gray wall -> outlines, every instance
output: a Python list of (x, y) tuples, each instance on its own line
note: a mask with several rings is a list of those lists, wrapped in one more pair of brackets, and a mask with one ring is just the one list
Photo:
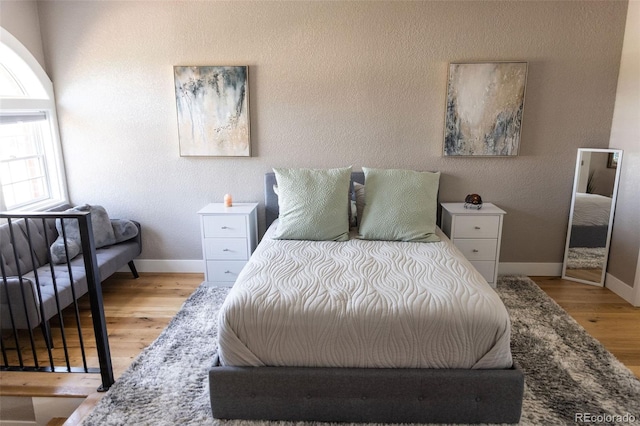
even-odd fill
[[(473, 191), (506, 210), (501, 262), (561, 263), (562, 259), (577, 147), (608, 147), (626, 14), (627, 2), (295, 2), (40, 2), (38, 3), (46, 66), (55, 85), (71, 201), (103, 204), (113, 216), (136, 218), (145, 228), (143, 259), (201, 259), (197, 210), (230, 191), (236, 201), (262, 201), (262, 175), (273, 167), (329, 167), (349, 165), (442, 171), (441, 200), (459, 201)], [(502, 60), (528, 60), (529, 67), (520, 156), (516, 158), (447, 158), (441, 157), (447, 70), (449, 61), (497, 61)], [(179, 157), (172, 66), (177, 65), (222, 65), (245, 64), (250, 66), (250, 99), (253, 159)]]

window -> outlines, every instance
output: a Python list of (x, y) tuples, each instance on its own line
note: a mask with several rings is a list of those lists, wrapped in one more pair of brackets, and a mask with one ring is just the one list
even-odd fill
[[(47, 130), (43, 128), (46, 123), (46, 114), (33, 114), (34, 121), (24, 121), (8, 122), (0, 124), (0, 145), (3, 149), (0, 155), (0, 177), (5, 205), (10, 209), (45, 200), (51, 197), (44, 147), (43, 134)], [(0, 118), (7, 118), (3, 114)]]
[(43, 69), (23, 45), (4, 29), (0, 28), (1, 33), (0, 46), (0, 210), (39, 210), (59, 204), (66, 201), (66, 190), (52, 84)]

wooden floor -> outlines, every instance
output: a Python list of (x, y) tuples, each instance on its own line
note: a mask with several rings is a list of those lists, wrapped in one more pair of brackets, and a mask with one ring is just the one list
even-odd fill
[(599, 287), (568, 281), (555, 277), (530, 277), (590, 334), (598, 340), (640, 379), (640, 308), (635, 308), (627, 302), (606, 288)]
[(579, 269), (569, 269), (567, 268), (565, 272), (566, 276), (573, 278), (578, 279), (594, 282), (600, 282), (602, 278), (602, 274), (603, 270), (601, 268)]
[[(103, 283), (104, 302), (110, 341), (112, 360), (116, 379), (123, 373), (135, 357), (156, 338), (179, 309), (184, 301), (203, 280), (202, 274), (157, 274), (143, 273), (136, 281), (127, 274), (117, 274)], [(640, 378), (640, 308), (635, 308), (607, 289), (581, 284), (552, 277), (532, 277), (544, 291), (566, 310), (580, 324)], [(66, 425), (76, 424), (97, 402), (103, 394), (95, 392), (100, 384), (99, 374), (83, 374), (0, 372), (0, 395), (23, 396), (54, 396), (87, 397), (87, 402), (67, 421)]]
[[(133, 279), (131, 274), (123, 273), (114, 275), (103, 283), (104, 307), (115, 379), (122, 374), (140, 352), (156, 339), (188, 297), (203, 280), (203, 274), (140, 274), (140, 279)], [(0, 395), (23, 396), (52, 396), (85, 397), (95, 392), (101, 384), (100, 374), (74, 373), (0, 372)], [(84, 295), (80, 300), (81, 320), (87, 353), (88, 366), (98, 366), (94, 340), (92, 334), (88, 297)], [(36, 345), (44, 355), (45, 365), (47, 359), (46, 348), (43, 343), (39, 329), (35, 329)], [(54, 346), (61, 347), (59, 331), (53, 321)], [(65, 327), (72, 323), (73, 312), (65, 311)], [(80, 358), (77, 350), (70, 353), (70, 358), (76, 359)]]

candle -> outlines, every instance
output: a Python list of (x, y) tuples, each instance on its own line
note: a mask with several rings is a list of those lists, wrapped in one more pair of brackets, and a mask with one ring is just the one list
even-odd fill
[(225, 207), (232, 207), (232, 198), (231, 194), (225, 194), (224, 197), (224, 203)]

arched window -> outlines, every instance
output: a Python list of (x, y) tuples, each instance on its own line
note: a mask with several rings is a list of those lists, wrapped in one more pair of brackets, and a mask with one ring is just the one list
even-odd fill
[(52, 83), (40, 65), (30, 52), (14, 37), (4, 29), (0, 29), (0, 210), (41, 210), (67, 201), (67, 193)]

